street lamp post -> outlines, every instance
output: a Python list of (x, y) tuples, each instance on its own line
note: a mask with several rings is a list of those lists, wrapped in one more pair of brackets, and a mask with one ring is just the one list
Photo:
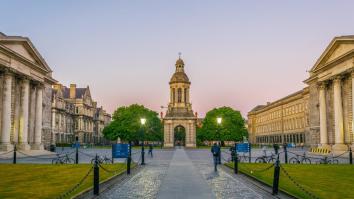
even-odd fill
[(223, 118), (219, 117), (217, 119), (217, 132), (219, 144), (220, 149), (220, 153), (218, 159), (218, 164), (221, 164), (221, 140), (220, 136), (219, 127), (221, 125), (222, 119)]
[(142, 160), (141, 165), (145, 165), (145, 161), (144, 156), (145, 152), (144, 151), (144, 126), (146, 122), (146, 119), (145, 118), (141, 118), (140, 120), (142, 127), (142, 141), (141, 156), (142, 157), (141, 160)]

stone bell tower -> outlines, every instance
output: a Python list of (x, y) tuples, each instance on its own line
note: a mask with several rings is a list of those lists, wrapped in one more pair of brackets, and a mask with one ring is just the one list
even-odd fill
[(182, 144), (188, 147), (196, 147), (196, 121), (197, 119), (193, 112), (191, 103), (190, 102), (190, 87), (191, 83), (188, 77), (184, 71), (184, 62), (181, 58), (179, 53), (179, 58), (176, 62), (175, 67), (176, 68), (175, 72), (172, 76), (169, 83), (170, 87), (170, 101), (168, 105), (168, 109), (164, 118), (163, 117), (164, 129), (164, 147), (172, 147), (176, 145), (175, 136), (176, 131), (180, 131), (182, 128), (185, 133), (184, 139)]

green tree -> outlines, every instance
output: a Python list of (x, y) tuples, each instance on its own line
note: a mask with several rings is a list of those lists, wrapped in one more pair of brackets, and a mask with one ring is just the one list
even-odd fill
[[(240, 112), (233, 109), (229, 107), (222, 107), (220, 108), (215, 108), (207, 113), (202, 123), (202, 127), (199, 129), (197, 129), (197, 139), (201, 141), (210, 140), (233, 141), (241, 141), (244, 136), (249, 136), (245, 127), (245, 122)], [(220, 125), (217, 124), (217, 118), (222, 117), (222, 121)]]
[[(157, 113), (144, 107), (143, 105), (133, 104), (129, 106), (124, 106), (117, 108), (112, 117), (112, 122), (107, 126), (103, 129), (103, 133), (106, 138), (112, 140), (117, 140), (119, 136), (120, 140), (128, 141), (137, 141), (142, 139), (152, 141), (158, 141), (163, 139), (162, 130), (162, 125)], [(141, 118), (145, 118), (146, 122), (144, 126), (141, 125), (140, 120)], [(144, 137), (142, 137), (142, 128), (144, 128)]]

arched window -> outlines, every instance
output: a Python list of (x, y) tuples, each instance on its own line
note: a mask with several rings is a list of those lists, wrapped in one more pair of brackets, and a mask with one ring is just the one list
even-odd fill
[(184, 91), (184, 102), (187, 102), (187, 88), (185, 88)]
[(182, 89), (180, 88), (178, 88), (178, 103), (181, 103), (182, 97)]
[(175, 88), (173, 88), (172, 91), (172, 103), (176, 102), (175, 101)]

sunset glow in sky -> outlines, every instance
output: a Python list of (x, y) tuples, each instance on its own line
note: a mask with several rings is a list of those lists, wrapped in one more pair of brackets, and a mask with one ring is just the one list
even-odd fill
[(186, 65), (185, 70), (191, 81), (191, 98), (194, 111), (203, 117), (206, 112), (214, 107), (229, 106), (241, 111), (244, 117), (254, 106), (281, 98), (305, 87), (302, 81), (308, 77), (308, 71), (334, 36), (354, 34), (354, 1), (329, 1), (324, 0), (310, 1), (207, 1), (203, 0), (167, 1), (90, 1), (86, 0), (76, 1), (35, 1), (5, 0), (0, 2), (0, 31), (8, 35), (17, 35), (29, 37), (52, 69), (54, 78), (66, 86), (74, 82), (80, 87), (90, 86), (92, 97), (110, 113), (118, 106), (136, 103), (142, 104), (158, 112), (162, 111), (160, 105), (166, 106), (169, 99), (169, 80), (175, 69), (174, 65), (180, 51)]

